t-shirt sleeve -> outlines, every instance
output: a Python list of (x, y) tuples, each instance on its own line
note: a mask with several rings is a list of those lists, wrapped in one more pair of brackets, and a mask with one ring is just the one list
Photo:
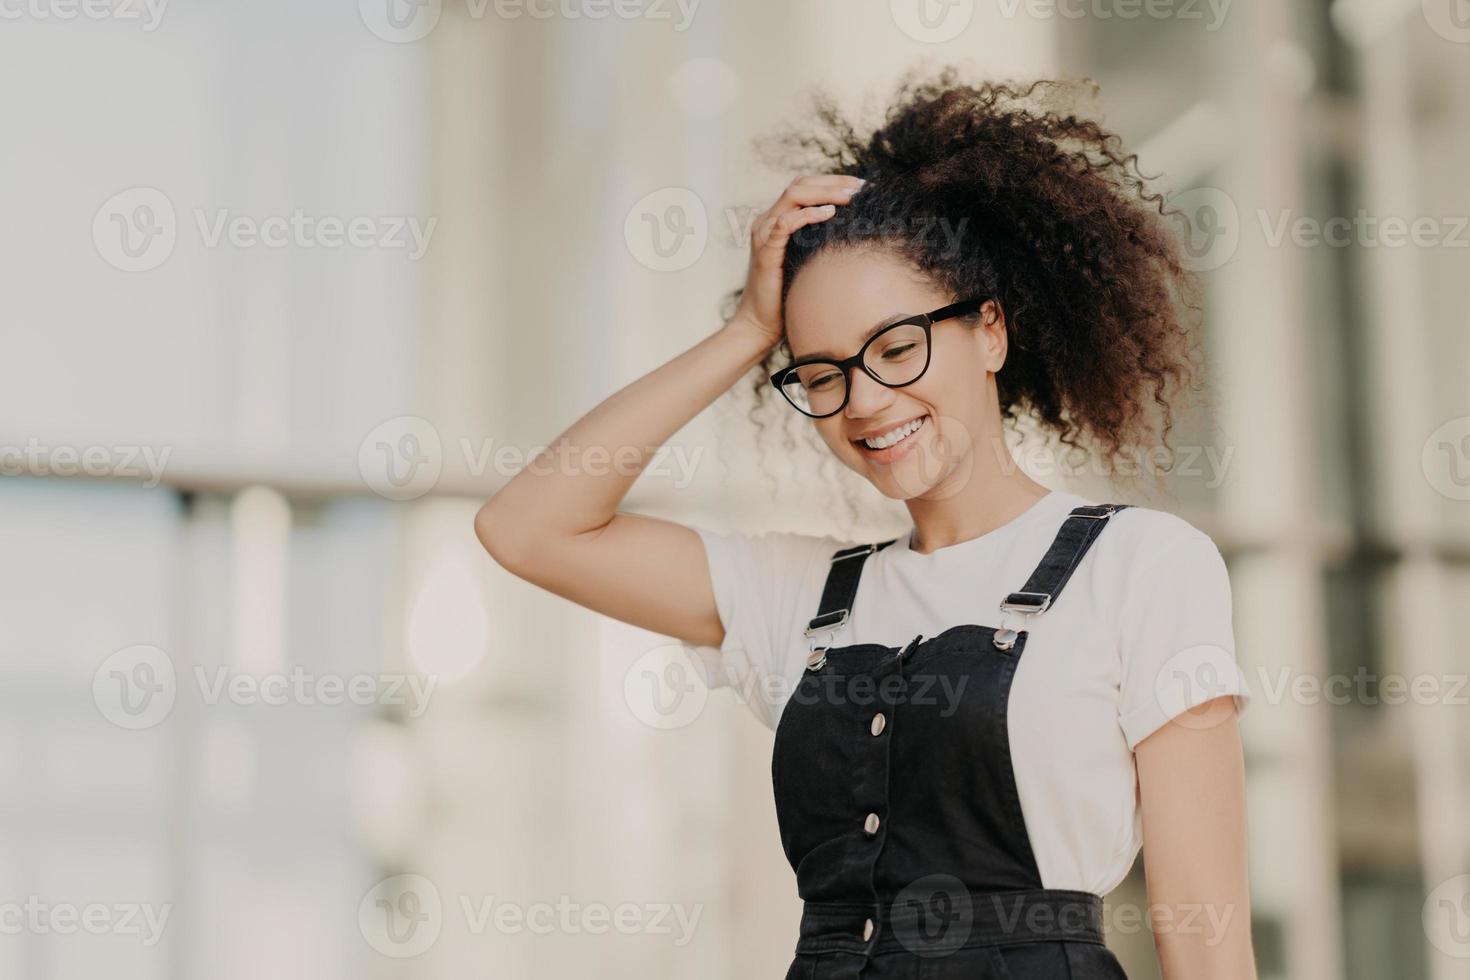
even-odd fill
[(1250, 692), (1236, 657), (1232, 617), (1232, 598), (1226, 565), (1216, 545), (1206, 534), (1189, 525), (1140, 562), (1140, 567), (1130, 576), (1119, 616), (1119, 651), (1121, 660), (1119, 720), (1130, 749), (1171, 720), (1216, 697), (1232, 694), (1239, 712), (1249, 703)]
[(755, 535), (717, 532), (695, 527), (703, 542), (718, 612), (726, 634), (720, 647), (682, 644), (692, 663), (709, 688), (729, 686), (766, 726), (774, 729), (787, 697), (805, 667), (802, 629), (816, 612), (831, 555), (844, 544), (835, 539), (787, 532), (767, 532)]

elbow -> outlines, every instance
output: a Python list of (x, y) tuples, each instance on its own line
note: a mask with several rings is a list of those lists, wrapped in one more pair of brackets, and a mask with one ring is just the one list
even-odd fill
[(499, 565), (516, 575), (525, 547), (516, 538), (512, 531), (517, 522), (507, 519), (501, 512), (502, 508), (495, 506), (493, 498), (480, 507), (474, 518), (475, 535), (485, 550)]

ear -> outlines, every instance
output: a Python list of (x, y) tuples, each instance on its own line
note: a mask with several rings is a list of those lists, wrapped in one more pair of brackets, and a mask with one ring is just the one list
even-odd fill
[(1008, 351), (1008, 336), (1005, 316), (996, 300), (987, 300), (980, 309), (980, 324), (976, 329), (981, 335), (984, 366), (989, 373), (997, 373), (1004, 365)]

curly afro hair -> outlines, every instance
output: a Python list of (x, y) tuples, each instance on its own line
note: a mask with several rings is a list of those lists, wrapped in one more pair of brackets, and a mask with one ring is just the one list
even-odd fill
[[(1149, 193), (1135, 155), (1124, 153), (1119, 137), (1074, 110), (1073, 96), (1097, 94), (1096, 84), (1041, 80), (1024, 87), (1000, 83), (962, 84), (952, 66), (925, 80), (912, 71), (902, 79), (882, 125), (862, 137), (824, 92), (813, 95), (818, 126), (804, 125), (762, 141), (773, 165), (790, 172), (856, 175), (868, 181), (832, 218), (801, 228), (787, 244), (782, 296), (805, 263), (827, 248), (889, 248), (955, 295), (995, 297), (1007, 320), (1009, 353), (997, 380), (1002, 417), (1012, 427), (1027, 414), (1074, 451), (1113, 460), (1141, 451), (1166, 450), (1176, 392), (1194, 388), (1199, 283), (1181, 260), (1181, 244), (1169, 226), (1164, 194)], [(784, 340), (772, 350), (752, 384), (757, 401), (776, 395), (763, 377), (790, 360)], [(733, 311), (742, 289), (727, 295), (724, 310)]]

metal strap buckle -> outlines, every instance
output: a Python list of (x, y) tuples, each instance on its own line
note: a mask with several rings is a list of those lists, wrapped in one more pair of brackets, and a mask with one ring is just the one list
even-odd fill
[(1102, 505), (1104, 508), (1104, 513), (1100, 514), (1084, 513), (1070, 513), (1067, 517), (1072, 518), (1094, 519), (1101, 520), (1109, 518), (1116, 513), (1116, 509), (1111, 505)]
[[(1031, 616), (1046, 610), (1050, 605), (1052, 597), (1049, 593), (1026, 592), (1016, 592), (1008, 595), (999, 605), (1003, 613), (1020, 613), (1023, 618), (1021, 628), (1023, 629)], [(993, 634), (993, 643), (999, 650), (1010, 651), (1019, 637), (1019, 629), (1003, 625)], [(1040, 602), (1035, 602), (1023, 600), (1019, 602), (1011, 601), (1018, 597), (1038, 597)], [(1002, 616), (1002, 625), (1006, 617)]]
[[(823, 616), (837, 615), (835, 622), (810, 625), (803, 632), (809, 639), (809, 648), (808, 669), (819, 670), (826, 662), (825, 652), (832, 644), (838, 631), (847, 623), (850, 610), (845, 609), (833, 612)], [(817, 634), (825, 634), (825, 640), (818, 638)], [(820, 616), (816, 619), (824, 618)]]
[(877, 545), (872, 543), (856, 547), (847, 553), (838, 553), (833, 556), (831, 560), (832, 563), (849, 558), (857, 557), (869, 554), (877, 550)]
[[(1004, 611), (1014, 611), (1034, 614), (1045, 611), (1051, 605), (1052, 597), (1049, 593), (1035, 592), (1015, 592), (1007, 595), (1005, 599), (1000, 604), (1000, 608)], [(1036, 597), (1039, 601), (1028, 601), (1024, 599), (1016, 602), (1017, 597)]]
[[(837, 610), (814, 617), (809, 626), (805, 628), (804, 635), (809, 637), (816, 633), (829, 631), (834, 632), (842, 628), (848, 621), (850, 610), (846, 609)], [(829, 616), (838, 616), (834, 622), (818, 622)]]

